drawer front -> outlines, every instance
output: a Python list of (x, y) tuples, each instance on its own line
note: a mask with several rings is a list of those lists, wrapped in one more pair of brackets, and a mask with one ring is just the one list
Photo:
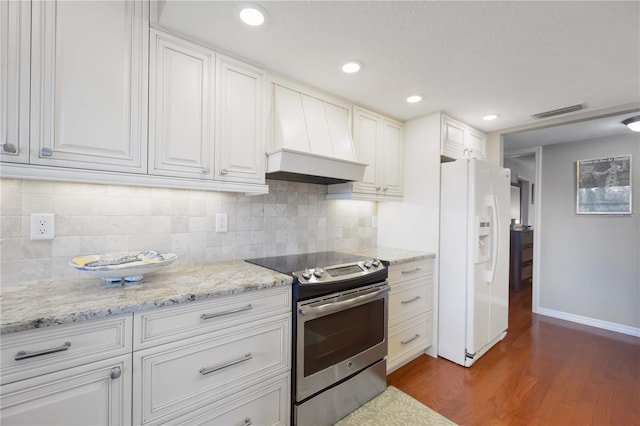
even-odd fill
[(14, 333), (2, 336), (1, 351), (1, 363), (0, 380), (3, 385), (9, 383), (52, 372), (81, 365), (119, 355), (132, 352), (132, 315), (121, 315), (113, 318), (87, 321), (71, 324), (66, 324)]
[(262, 290), (230, 296), (216, 298), (210, 301), (200, 302), (175, 307), (161, 308), (149, 311), (134, 314), (134, 351), (186, 338), (200, 335), (204, 333), (224, 329), (256, 319), (291, 311), (291, 287), (283, 287), (274, 289)]
[(403, 320), (419, 314), (432, 310), (432, 284), (430, 279), (416, 282), (411, 282), (405, 283), (392, 287), (389, 298), (389, 318), (390, 324), (394, 322)]
[(531, 247), (529, 248), (524, 248), (522, 251), (522, 261), (525, 262), (529, 261), (533, 259), (533, 248)]
[(290, 386), (289, 375), (285, 374), (268, 380), (256, 387), (246, 390), (196, 411), (195, 413), (186, 415), (176, 419), (175, 424), (188, 426), (203, 425), (285, 425), (289, 423), (290, 409)]
[(532, 266), (533, 265), (529, 264), (522, 267), (521, 276), (521, 280), (525, 280), (531, 278), (532, 276)]
[(116, 357), (0, 386), (2, 397), (1, 418), (0, 423), (7, 425), (45, 425), (49, 426), (86, 425), (131, 425), (131, 354)]
[(431, 344), (432, 334), (432, 313), (428, 312), (413, 319), (399, 324), (390, 328), (389, 333), (388, 358), (388, 371), (395, 369), (424, 352)]
[(415, 279), (423, 279), (427, 277), (432, 277), (433, 273), (433, 262), (430, 258), (430, 260), (415, 261), (397, 265), (393, 265), (389, 267), (389, 281), (391, 286), (397, 283)]
[(529, 231), (522, 231), (521, 236), (521, 241), (523, 245), (525, 244), (529, 244), (533, 242), (533, 232)]
[(232, 393), (270, 375), (287, 372), (290, 368), (290, 314), (284, 314), (271, 320), (260, 322), (256, 325), (234, 327), (217, 333), (209, 333), (205, 337), (185, 340), (142, 351), (134, 352), (134, 394), (139, 399), (134, 401), (134, 423), (145, 423), (170, 420)]

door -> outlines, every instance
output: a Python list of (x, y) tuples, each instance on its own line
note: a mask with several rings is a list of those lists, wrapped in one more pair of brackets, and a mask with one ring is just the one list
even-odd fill
[(264, 71), (224, 56), (218, 54), (217, 77), (217, 133), (215, 145), (216, 149), (216, 180), (237, 182), (256, 183), (264, 183), (265, 142), (264, 99), (265, 90)]
[(27, 1), (1, 1), (0, 6), (0, 28), (2, 28), (0, 38), (0, 146), (1, 160), (9, 162), (28, 163), (29, 159), (29, 105), (30, 83), (29, 79), (30, 65), (30, 35), (31, 3)]
[(497, 241), (496, 246), (495, 270), (494, 277), (491, 287), (491, 311), (490, 338), (494, 338), (507, 329), (508, 325), (509, 279), (509, 257), (510, 235), (510, 169), (494, 167), (492, 171), (492, 189), (496, 202), (496, 218), (495, 237)]
[(474, 159), (468, 161), (469, 168), (468, 179), (469, 195), (468, 236), (471, 240), (471, 244), (468, 244), (468, 277), (467, 308), (468, 306), (467, 320), (466, 351), (471, 354), (476, 353), (490, 341), (491, 291), (491, 286), (487, 279), (487, 275), (491, 264), (490, 254), (493, 242), (491, 238), (492, 216), (491, 208), (492, 200), (492, 180), (491, 165)]
[(31, 163), (35, 164), (126, 172), (146, 173), (147, 155), (147, 75), (149, 7), (146, 1), (37, 1), (32, 3), (31, 110)]
[(402, 197), (403, 193), (403, 177), (404, 173), (403, 162), (403, 124), (386, 119), (382, 119), (383, 145), (378, 151), (378, 162), (380, 166), (379, 172), (381, 176), (379, 180), (382, 185), (382, 195)]
[(131, 425), (131, 404), (132, 364), (131, 355), (124, 355), (107, 360), (96, 362), (8, 384), (1, 387), (2, 398), (1, 419), (3, 424), (67, 426), (72, 425)]
[(151, 63), (149, 121), (150, 125), (149, 144), (149, 174), (206, 179), (213, 179), (213, 149), (214, 125), (213, 102), (215, 53), (207, 49), (153, 29), (151, 33), (150, 65)]
[(365, 170), (363, 179), (355, 184), (358, 191), (373, 194), (377, 194), (378, 180), (379, 171), (377, 165), (378, 150), (381, 144), (379, 140), (380, 134), (378, 127), (381, 117), (354, 106), (354, 142), (358, 161), (368, 164)]

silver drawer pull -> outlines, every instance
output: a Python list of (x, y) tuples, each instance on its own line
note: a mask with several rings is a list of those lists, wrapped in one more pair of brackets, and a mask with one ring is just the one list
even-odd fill
[(422, 269), (418, 267), (416, 268), (411, 270), (405, 271), (401, 271), (401, 274), (406, 275), (415, 273), (420, 271)]
[(251, 421), (250, 417), (248, 417), (244, 419), (243, 426), (250, 426), (252, 425), (252, 421)]
[(220, 175), (224, 175), (223, 176), (228, 174), (230, 172), (226, 169), (223, 169), (220, 171)]
[(71, 345), (71, 342), (65, 342), (62, 346), (54, 348), (31, 352), (23, 351), (24, 350), (18, 351), (15, 355), (15, 360), (20, 360), (39, 356), (53, 353), (65, 351), (69, 349)]
[(3, 151), (7, 153), (16, 153), (17, 151), (16, 147), (14, 144), (8, 143), (6, 143), (2, 145)]
[(402, 301), (401, 300), (401, 304), (407, 304), (420, 300), (421, 298), (420, 296), (416, 296), (413, 298), (408, 300)]
[(120, 377), (122, 373), (120, 367), (116, 367), (111, 370), (110, 378), (112, 379), (116, 379)]
[(401, 342), (402, 345), (405, 345), (419, 338), (420, 336), (421, 335), (417, 334), (415, 336), (407, 340)]
[(227, 315), (244, 311), (250, 310), (254, 307), (250, 304), (246, 305), (246, 306), (229, 310), (215, 313), (203, 314), (201, 314), (200, 318), (204, 320), (213, 318)]
[(53, 150), (49, 148), (41, 148), (40, 153), (41, 156), (44, 157), (51, 157), (53, 154)]
[(245, 356), (239, 359), (221, 364), (216, 366), (201, 368), (199, 371), (201, 375), (206, 375), (219, 370), (247, 361), (253, 358), (251, 353), (247, 353)]

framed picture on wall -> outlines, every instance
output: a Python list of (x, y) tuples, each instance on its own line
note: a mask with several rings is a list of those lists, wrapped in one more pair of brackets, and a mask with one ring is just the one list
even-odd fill
[(631, 214), (632, 210), (631, 165), (631, 155), (584, 160), (577, 161), (577, 214), (603, 214), (607, 215), (626, 214)]

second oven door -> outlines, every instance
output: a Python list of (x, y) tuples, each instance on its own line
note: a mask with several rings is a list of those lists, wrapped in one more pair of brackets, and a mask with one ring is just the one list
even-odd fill
[(331, 295), (298, 303), (298, 313), (296, 383), (296, 401), (301, 401), (335, 383), (354, 374), (385, 357), (387, 353), (388, 284), (383, 283), (364, 288), (354, 292)]

